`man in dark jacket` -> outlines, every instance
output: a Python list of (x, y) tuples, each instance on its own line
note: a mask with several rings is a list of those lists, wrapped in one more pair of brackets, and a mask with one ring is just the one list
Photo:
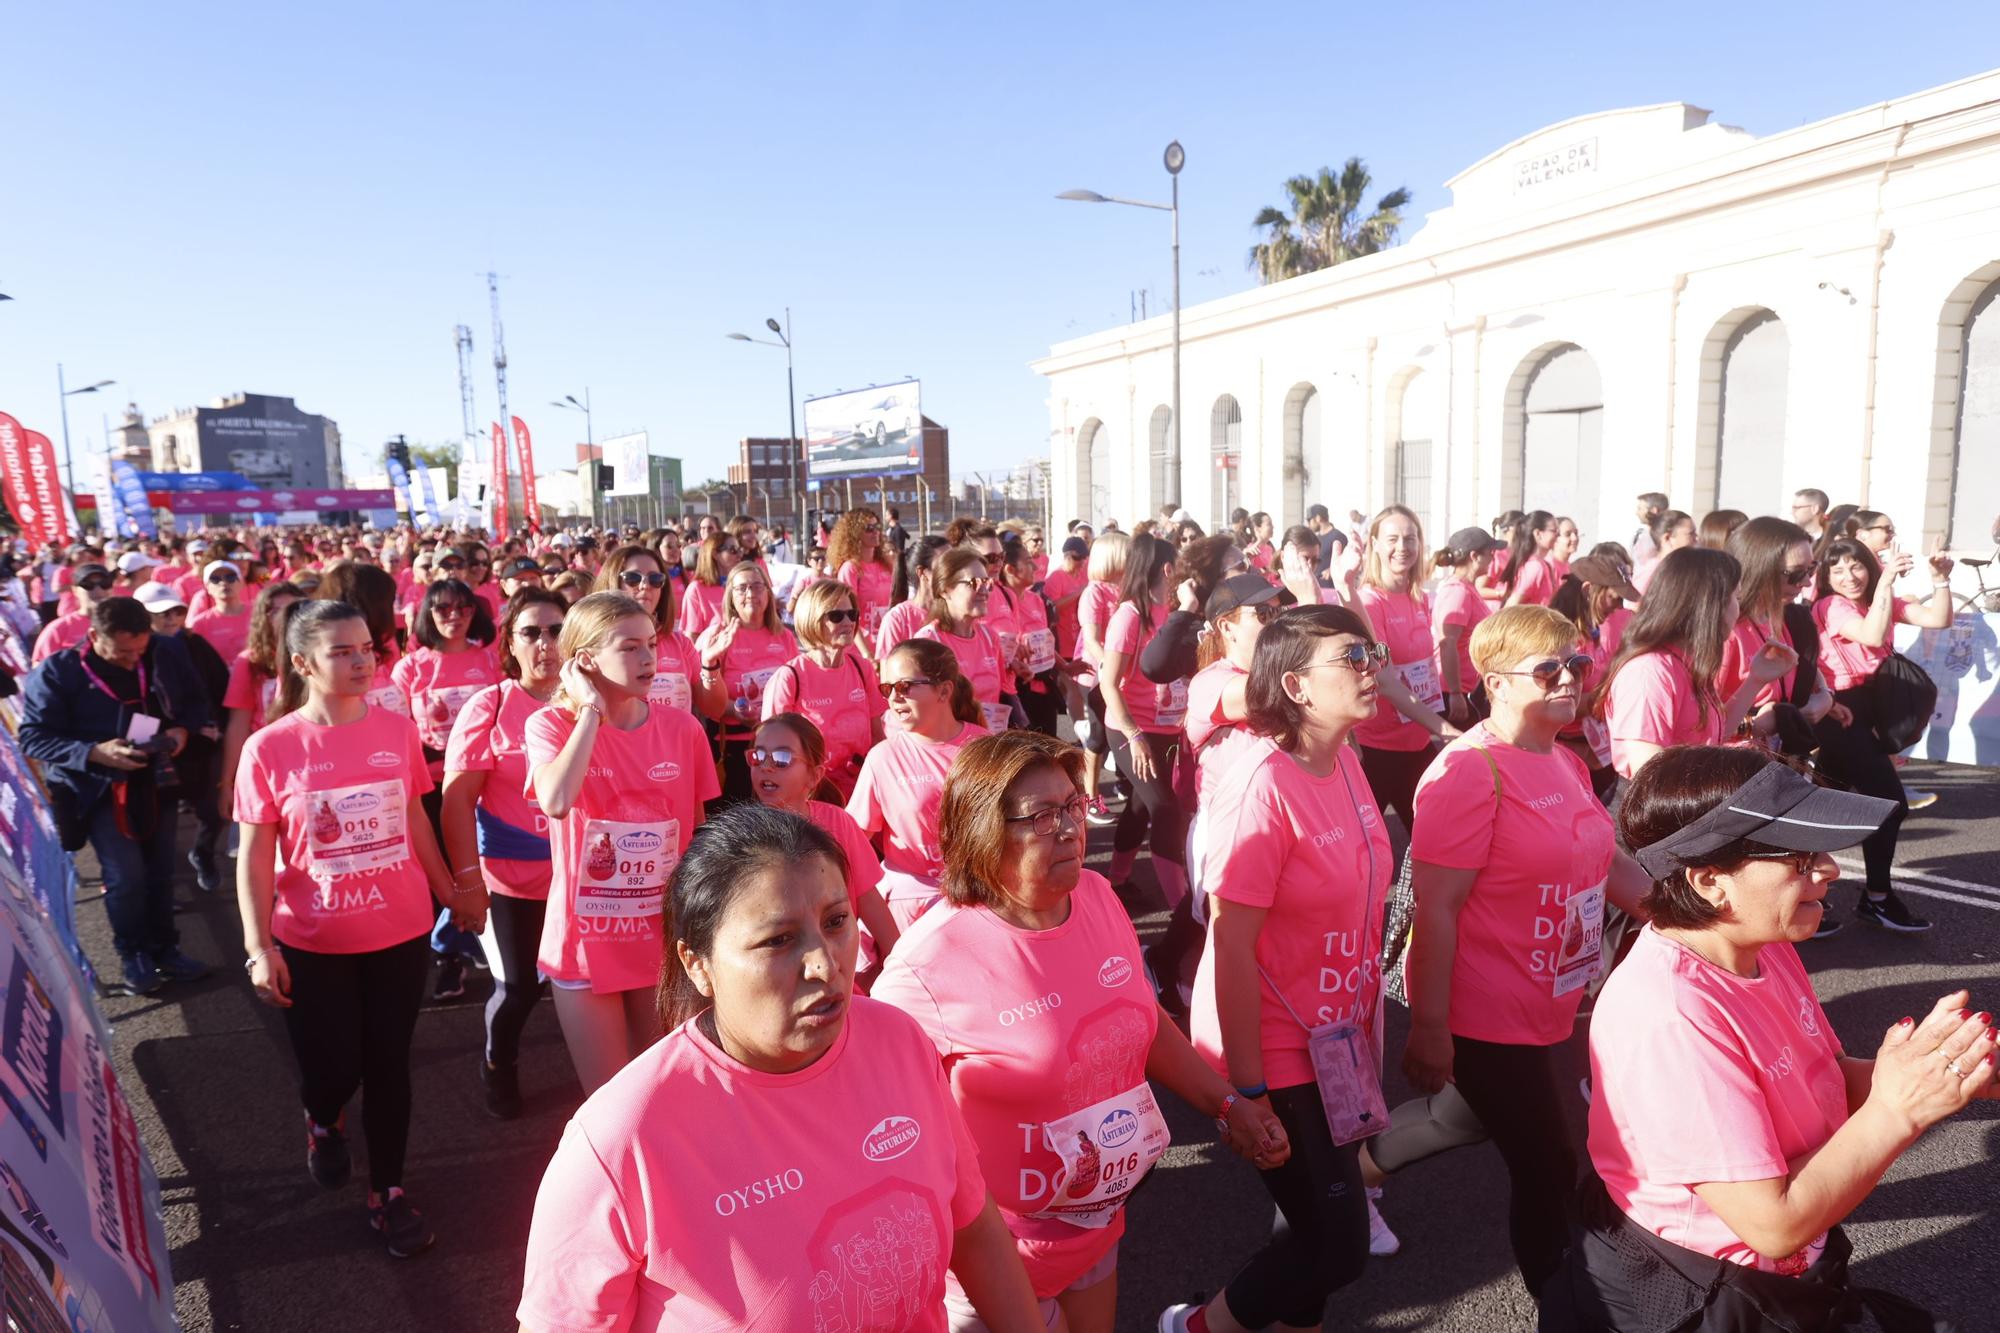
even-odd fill
[(151, 994), (166, 980), (196, 980), (209, 968), (181, 952), (171, 904), (178, 822), (170, 788), (178, 783), (171, 762), (210, 720), (203, 687), (184, 652), (161, 651), (152, 641), (152, 617), (139, 600), (119, 595), (93, 606), (87, 640), (53, 655), (26, 678), (20, 739), (24, 753), (41, 764), (65, 847), (73, 851), (89, 843), (102, 866), (106, 904), (127, 994)]

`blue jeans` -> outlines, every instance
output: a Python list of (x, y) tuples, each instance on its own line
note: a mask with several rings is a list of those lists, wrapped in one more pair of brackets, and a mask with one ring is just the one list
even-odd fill
[(118, 954), (124, 960), (139, 954), (159, 955), (178, 949), (178, 934), (173, 915), (173, 878), (175, 874), (179, 804), (169, 796), (161, 799), (157, 827), (151, 837), (140, 841), (126, 836), (119, 829), (112, 795), (107, 794), (90, 816), (87, 838), (102, 867), (106, 909)]

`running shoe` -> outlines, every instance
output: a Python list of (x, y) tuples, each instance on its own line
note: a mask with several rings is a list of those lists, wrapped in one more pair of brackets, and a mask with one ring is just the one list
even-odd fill
[(1933, 791), (1910, 789), (1906, 788), (1904, 793), (1907, 806), (1911, 811), (1922, 810), (1936, 803), (1939, 798), (1937, 793)]
[(213, 855), (205, 855), (199, 850), (190, 850), (187, 858), (189, 863), (194, 870), (198, 889), (205, 893), (212, 893), (216, 891), (220, 882)]
[(446, 1001), (462, 998), (466, 994), (465, 979), (466, 964), (463, 958), (454, 954), (446, 954), (440, 960), (433, 995), (433, 1000)]
[(177, 982), (194, 982), (204, 978), (210, 974), (211, 968), (206, 964), (183, 953), (177, 947), (154, 953), (151, 960), (158, 973), (167, 980)]
[(163, 983), (163, 979), (151, 960), (141, 952), (121, 959), (120, 980), (110, 988), (117, 993), (132, 996), (150, 995), (158, 991)]
[(309, 1173), (316, 1183), (327, 1190), (338, 1189), (350, 1179), (352, 1166), (349, 1148), (343, 1132), (344, 1116), (331, 1127), (317, 1124), (307, 1113), (308, 1149), (307, 1162)]
[(1889, 930), (1907, 933), (1925, 932), (1933, 927), (1933, 923), (1914, 914), (1892, 888), (1883, 896), (1877, 897), (1864, 892), (1856, 911), (1857, 918)]
[(1380, 1187), (1366, 1190), (1367, 1206), (1370, 1228), (1369, 1252), (1371, 1256), (1391, 1256), (1400, 1251), (1400, 1241), (1390, 1228), (1379, 1212), (1377, 1205), (1384, 1192)]
[(1098, 797), (1090, 802), (1087, 811), (1087, 820), (1092, 826), (1104, 827), (1114, 825), (1118, 822), (1118, 816), (1107, 809), (1102, 798)]
[(400, 1187), (392, 1187), (380, 1201), (370, 1201), (369, 1210), (371, 1227), (382, 1236), (392, 1257), (409, 1258), (423, 1253), (435, 1243), (434, 1233)]
[(519, 1117), (522, 1107), (518, 1083), (518, 1069), (515, 1065), (497, 1066), (487, 1061), (482, 1053), (480, 1060), (480, 1079), (484, 1094), (485, 1110), (496, 1119), (509, 1120)]
[(1204, 1308), (1202, 1305), (1182, 1303), (1170, 1306), (1160, 1314), (1157, 1324), (1157, 1333), (1187, 1333), (1192, 1316)]
[(1844, 928), (1844, 922), (1832, 914), (1830, 910), (1823, 908), (1822, 918), (1818, 927), (1811, 938), (1815, 940), (1825, 939), (1837, 934)]

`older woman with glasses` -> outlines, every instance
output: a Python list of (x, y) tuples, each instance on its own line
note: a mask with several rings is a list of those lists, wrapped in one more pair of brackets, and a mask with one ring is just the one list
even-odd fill
[[(911, 1015), (932, 1039), (1049, 1326), (1057, 1326), (1057, 1309), (1072, 1333), (1110, 1333), (1116, 1313), (1116, 1262), (1127, 1198), (1168, 1147), (1169, 1134), (1150, 1085), (1156, 1079), (1214, 1121), (1222, 1138), (1244, 1157), (1273, 1166), (1287, 1155), (1284, 1131), (1270, 1112), (1235, 1094), (1158, 1008), (1137, 961), (1139, 940), (1108, 881), (1083, 866), (1087, 821), (1080, 791), (1081, 751), (1040, 733), (1013, 732), (971, 741), (954, 764), (940, 807), (946, 904), (926, 915), (898, 944), (872, 994)], [(986, 1328), (960, 1290), (953, 1288), (946, 1299), (956, 1333)], [(995, 1002), (996, 997), (1036, 996), (1031, 1021)]]
[(767, 719), (792, 710), (804, 714), (824, 736), (826, 777), (843, 800), (851, 794), (866, 752), (885, 737), (886, 704), (877, 687), (876, 674), (857, 649), (857, 595), (848, 583), (823, 580), (807, 585), (794, 605), (794, 628), (801, 651), (771, 676), (762, 695), (760, 717)]
[(1965, 990), (1944, 996), (1920, 1019), (1908, 1016), (1887, 1030), (1872, 1061), (1846, 1053), (1795, 947), (1816, 932), (1836, 866), (1830, 854), (1865, 837), (1893, 808), (1881, 799), (1821, 787), (1780, 758), (1756, 747), (1687, 747), (1667, 751), (1645, 766), (1624, 796), (1619, 830), (1651, 883), (1644, 902), (1652, 920), (1600, 993), (1591, 1021), (1588, 1153), (1596, 1172), (1584, 1198), (1584, 1227), (1543, 1294), (1540, 1328), (1551, 1333), (1692, 1329), (1951, 1328), (1887, 1293), (1849, 1287), (1850, 1243), (1840, 1227), (1928, 1127), (1995, 1093), (1992, 1015), (1969, 1012)]
[(1507, 1165), (1511, 1184), (1510, 1234), (1517, 1266), (1530, 1295), (1538, 1295), (1563, 1253), (1576, 1166), (1569, 1144), (1555, 1049), (1570, 1037), (1586, 987), (1600, 975), (1605, 899), (1637, 915), (1647, 877), (1615, 847), (1612, 820), (1594, 794), (1587, 768), (1557, 737), (1575, 716), (1592, 663), (1571, 620), (1546, 606), (1516, 605), (1496, 612), (1473, 630), (1470, 648), (1493, 711), (1435, 759), (1416, 790), (1418, 817), (1411, 843), (1416, 916), (1407, 966), (1412, 1023), (1403, 1069), (1419, 1092), (1435, 1095), (1451, 1084), (1484, 1124)]

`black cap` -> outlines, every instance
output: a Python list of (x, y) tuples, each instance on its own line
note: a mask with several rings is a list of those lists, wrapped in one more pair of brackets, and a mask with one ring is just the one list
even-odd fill
[(105, 564), (92, 562), (77, 566), (73, 572), (73, 580), (79, 582), (85, 578), (95, 574), (115, 578), (113, 573)]
[(1473, 526), (1455, 531), (1446, 542), (1446, 548), (1455, 553), (1477, 554), (1504, 548), (1507, 544), (1497, 539), (1485, 527)]
[(1088, 557), (1089, 545), (1080, 537), (1069, 537), (1063, 543), (1061, 549), (1063, 555), (1084, 558)]
[(535, 559), (525, 556), (519, 556), (510, 562), (505, 572), (507, 576), (516, 576), (528, 573), (542, 573), (542, 567)]
[(1274, 600), (1279, 596), (1280, 590), (1261, 576), (1239, 573), (1226, 578), (1211, 591), (1204, 608), (1207, 619), (1215, 620), (1244, 606), (1255, 605)]
[(578, 538), (575, 544), (578, 550), (596, 549), (598, 545), (597, 539), (592, 536), (586, 535)]
[(1634, 852), (1635, 860), (1657, 881), (1684, 867), (1714, 864), (1708, 857), (1740, 839), (1783, 850), (1829, 852), (1855, 846), (1880, 828), (1897, 806), (1888, 800), (1820, 786), (1785, 763), (1772, 762), (1711, 810), (1669, 836)]

